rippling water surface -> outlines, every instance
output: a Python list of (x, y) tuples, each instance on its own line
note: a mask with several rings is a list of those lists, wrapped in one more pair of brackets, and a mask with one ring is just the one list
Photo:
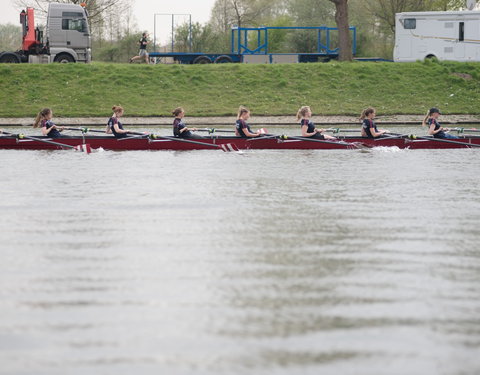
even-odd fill
[(480, 374), (480, 196), (480, 150), (404, 150), (381, 148), (368, 151), (351, 150), (313, 151), (247, 151), (241, 154), (216, 151), (168, 152), (95, 152), (89, 155), (70, 151), (1, 151), (0, 278), (0, 374), (382, 374)]

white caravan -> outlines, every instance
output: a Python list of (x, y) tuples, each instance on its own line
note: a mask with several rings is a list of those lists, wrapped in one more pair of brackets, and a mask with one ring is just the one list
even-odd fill
[(440, 11), (436, 12), (409, 12), (396, 14), (395, 46), (394, 51), (394, 62), (411, 62), (428, 58), (436, 58), (440, 60), (469, 61), (480, 61), (480, 11)]

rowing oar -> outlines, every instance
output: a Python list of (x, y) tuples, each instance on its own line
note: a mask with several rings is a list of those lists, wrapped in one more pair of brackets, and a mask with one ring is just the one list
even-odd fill
[(316, 142), (320, 143), (336, 145), (341, 145), (341, 146), (358, 148), (360, 147), (356, 144), (359, 142), (350, 142), (352, 143), (342, 141), (334, 142), (336, 141), (331, 141), (316, 139), (312, 139), (308, 137), (299, 137), (293, 136), (281, 135), (280, 134), (279, 139), (284, 140), (290, 139), (304, 141)]
[(329, 128), (324, 131), (328, 132), (332, 132), (333, 134), (337, 134), (341, 132), (360, 132), (360, 129), (349, 129), (333, 128)]
[[(390, 139), (407, 138), (411, 136), (408, 134), (407, 134), (387, 133), (386, 134), (382, 134), (384, 135), (376, 138), (375, 137), (375, 141), (385, 139)], [(390, 134), (392, 135), (389, 135)]]
[(77, 151), (82, 151), (88, 153), (86, 154), (91, 153), (91, 148), (89, 144), (83, 144), (75, 146), (65, 144), (48, 140), (38, 138), (30, 136), (27, 136), (23, 134), (15, 134), (3, 131), (1, 133), (16, 137), (18, 139), (27, 139), (41, 142), (57, 146), (64, 148), (68, 148), (73, 149)]
[(105, 131), (104, 130), (100, 130), (90, 129), (86, 127), (82, 128), (73, 128), (67, 127), (69, 128), (65, 128), (65, 130), (81, 131), (83, 133), (91, 132), (104, 133), (105, 135)]
[(414, 140), (418, 139), (423, 140), (431, 140), (439, 142), (449, 143), (454, 144), (461, 145), (468, 148), (469, 147), (480, 147), (480, 145), (455, 141), (447, 139), (431, 137), (426, 137), (412, 135), (408, 138)]
[[(209, 143), (180, 138), (179, 137), (163, 136), (152, 134), (147, 134), (150, 138), (152, 142), (161, 142), (166, 140), (169, 141), (189, 143), (195, 144), (203, 146), (216, 148), (221, 149), (225, 152), (235, 151), (239, 151), (238, 147), (234, 144), (229, 143), (220, 145)], [(146, 134), (135, 132), (128, 132), (131, 134), (142, 135)]]
[(462, 127), (459, 127), (455, 128), (451, 128), (452, 131), (456, 131), (461, 134), (463, 134), (465, 132), (480, 132), (480, 130), (475, 128), (466, 129)]
[(197, 131), (202, 132), (208, 132), (209, 134), (220, 133), (235, 133), (235, 131), (233, 130), (220, 129), (210, 128), (206, 128), (202, 129), (197, 129)]

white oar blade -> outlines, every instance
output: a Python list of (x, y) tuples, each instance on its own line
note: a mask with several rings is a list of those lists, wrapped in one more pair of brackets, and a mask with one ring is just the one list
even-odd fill
[(226, 152), (239, 151), (238, 147), (234, 144), (230, 143), (225, 143), (227, 144), (222, 144), (221, 147), (224, 152)]
[(83, 144), (75, 146), (75, 150), (83, 152), (86, 152), (87, 154), (91, 153), (91, 146), (88, 144)]

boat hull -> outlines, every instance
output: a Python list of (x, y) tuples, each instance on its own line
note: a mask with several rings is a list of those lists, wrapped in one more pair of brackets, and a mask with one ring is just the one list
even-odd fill
[(83, 144), (89, 144), (92, 149), (102, 149), (115, 151), (136, 150), (220, 150), (222, 145), (231, 144), (242, 150), (254, 149), (299, 150), (321, 149), (322, 150), (384, 147), (397, 147), (403, 149), (447, 149), (476, 147), (470, 145), (480, 145), (480, 136), (464, 137), (447, 142), (431, 139), (384, 138), (374, 139), (347, 136), (340, 138), (341, 142), (322, 141), (294, 138), (281, 139), (270, 137), (247, 139), (236, 137), (216, 137), (191, 140), (194, 142), (189, 142), (173, 138), (163, 139), (154, 139), (133, 137), (120, 139), (106, 136), (76, 137), (53, 139), (46, 137), (34, 137), (38, 139), (20, 139), (10, 136), (0, 137), (0, 149), (45, 150), (61, 150), (62, 146), (44, 142), (41, 140), (48, 140), (68, 146), (77, 146)]

